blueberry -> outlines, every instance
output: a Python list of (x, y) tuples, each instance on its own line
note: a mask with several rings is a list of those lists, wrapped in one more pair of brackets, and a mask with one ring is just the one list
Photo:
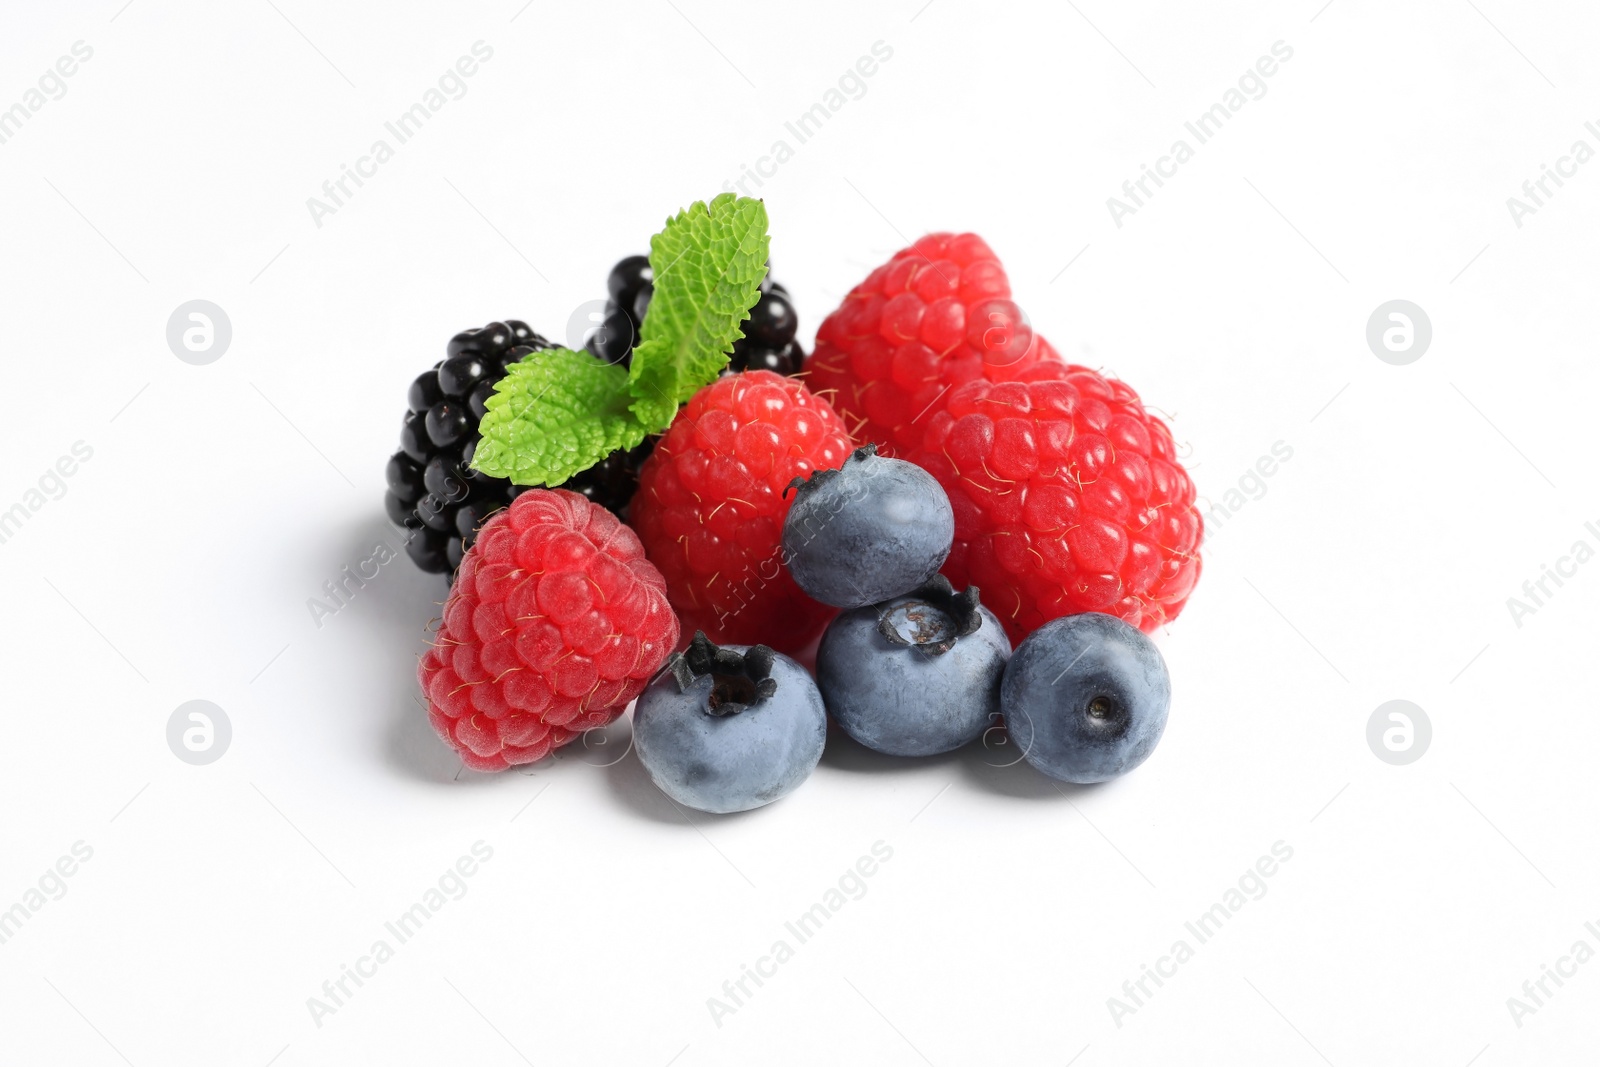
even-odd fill
[(1170, 681), (1165, 662), (1153, 642), (1137, 629), (1108, 614), (1090, 613), (1054, 619), (1033, 632), (1019, 645), (1006, 670), (1001, 693), (1002, 712), (1010, 735), (1028, 761), (1049, 776), (1073, 783), (1096, 783), (1118, 777), (1141, 764), (1155, 748), (1166, 725), (1170, 702)]
[(667, 669), (638, 697), (633, 720), (634, 747), (654, 783), (672, 799), (690, 808), (718, 814), (749, 810), (778, 800), (798, 787), (818, 764), (825, 744), (826, 717), (821, 696), (807, 672), (793, 660), (762, 645), (717, 647), (699, 632), (687, 650), (670, 659)]
[(824, 603), (846, 609), (862, 607), (912, 592), (934, 576), (947, 559), (953, 542), (954, 516), (947, 496), (933, 476), (911, 463), (877, 456), (874, 444), (856, 449), (840, 469), (815, 471), (809, 480), (795, 479), (796, 495), (785, 522), (782, 543), (791, 575), (806, 593)]
[(869, 749), (895, 756), (926, 756), (950, 751), (976, 739), (999, 720), (1001, 685), (1011, 647), (999, 620), (979, 604), (976, 587), (956, 595), (942, 574), (912, 594), (840, 614), (827, 628), (817, 652), (817, 682), (828, 711), (850, 736)]

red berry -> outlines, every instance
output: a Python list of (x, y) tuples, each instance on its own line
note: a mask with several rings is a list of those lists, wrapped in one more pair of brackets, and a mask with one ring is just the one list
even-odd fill
[(1160, 419), (1146, 412), (1132, 388), (1083, 367), (1050, 361), (1030, 367), (1011, 382), (972, 381), (952, 389), (946, 405), (931, 417), (918, 447), (905, 457), (933, 473), (948, 493), (955, 515), (955, 543), (944, 570), (955, 586), (978, 585), (983, 603), (1003, 621), (1014, 643), (1054, 617), (1087, 612), (1111, 613), (1147, 632), (1178, 616), (1200, 574), (1201, 519), (1190, 478), (1177, 461), (1171, 433)]
[(649, 557), (665, 576), (667, 595), (688, 630), (703, 630), (715, 643), (764, 644), (783, 652), (802, 649), (821, 632), (834, 610), (806, 597), (790, 576), (780, 552), (783, 523), (793, 498), (783, 495), (793, 477), (808, 477), (814, 470), (840, 467), (854, 446), (834, 409), (796, 380), (765, 371), (748, 371), (722, 378), (700, 390), (681, 410), (642, 468), (630, 518)]
[(884, 454), (902, 455), (917, 443), (933, 414), (944, 406), (952, 389), (972, 380), (1006, 380), (1044, 359), (1059, 359), (1045, 340), (1036, 335), (1011, 297), (1008, 278), (990, 248), (975, 234), (939, 234), (927, 235), (872, 272), (819, 327), (815, 351), (807, 365), (811, 389), (831, 402), (860, 442), (876, 442)]
[(538, 760), (587, 730), (610, 723), (639, 694), (676, 646), (680, 626), (666, 599), (662, 574), (647, 560), (637, 535), (608, 511), (572, 491), (532, 489), (488, 520), (460, 565), (435, 644), (421, 659), (419, 676), (434, 728), (472, 770), (493, 771)]

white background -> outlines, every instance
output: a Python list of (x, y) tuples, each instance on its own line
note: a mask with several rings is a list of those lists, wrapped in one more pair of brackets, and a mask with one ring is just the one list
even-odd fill
[[(1600, 962), (1586, 964), (1518, 1027), (1505, 1003), (1600, 921), (1594, 648), (1600, 562), (1584, 566), (1518, 627), (1506, 604), (1600, 520), (1592, 473), (1600, 162), (1584, 167), (1518, 228), (1505, 203), (1600, 119), (1594, 13), (1585, 6), (1486, 1), (1023, 5), (950, 0), (775, 5), (708, 0), (415, 4), (107, 2), (9, 7), (0, 18), (0, 108), (14, 103), (79, 39), (94, 55), (0, 151), (0, 328), (6, 396), (0, 510), (17, 502), (80, 439), (94, 455), (0, 550), (7, 730), (0, 752), (0, 909), (17, 902), (79, 840), (94, 854), (0, 951), (0, 1062), (85, 1064), (614, 1063), (1553, 1064), (1592, 1063)], [(613, 739), (498, 778), (462, 772), (413, 701), (413, 666), (445, 586), (398, 560), (319, 628), (307, 600), (389, 538), (379, 500), (407, 384), (460, 328), (517, 315), (553, 337), (672, 210), (715, 193), (782, 137), (797, 151), (765, 185), (776, 275), (796, 294), (804, 338), (871, 267), (924, 231), (975, 230), (997, 250), (1031, 319), (1065, 354), (1123, 377), (1171, 419), (1203, 495), (1217, 502), (1280, 440), (1294, 455), (1213, 533), (1197, 595), (1160, 640), (1175, 682), (1171, 725), (1158, 753), (1125, 781), (1061, 791), (997, 747), (901, 765), (837, 742), (802, 791), (739, 818), (681, 817)], [(480, 39), (494, 58), (343, 207), (316, 226), (305, 204)], [(1105, 204), (1280, 39), (1294, 56), (1139, 212), (1115, 226)], [(306, 1005), (479, 839), (494, 850), (467, 888), (319, 1027)], [(706, 1006), (880, 839), (894, 854), (828, 925), (718, 1027)], [(1294, 858), (1120, 1027), (1107, 1005), (1280, 840)], [(1411, 766), (1387, 766), (1366, 745), (1367, 718), (1389, 699), (1414, 700), (1432, 719), (1432, 747)], [(1373, 308), (1399, 297), (1427, 310), (1435, 339), (1411, 366), (1380, 363), (1363, 338)], [(195, 297), (225, 308), (235, 336), (217, 363), (185, 365), (166, 346), (168, 314)], [(197, 697), (226, 709), (234, 740), (218, 763), (186, 766), (164, 739), (172, 710)], [(894, 57), (804, 146), (784, 130), (881, 39)]]

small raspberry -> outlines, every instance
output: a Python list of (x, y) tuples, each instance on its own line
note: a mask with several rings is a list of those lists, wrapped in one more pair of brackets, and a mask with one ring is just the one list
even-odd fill
[(834, 409), (796, 380), (765, 371), (748, 371), (722, 378), (698, 391), (679, 412), (642, 469), (630, 516), (649, 557), (665, 577), (667, 594), (688, 630), (702, 630), (716, 643), (764, 644), (784, 652), (803, 648), (820, 633), (834, 611), (805, 595), (789, 575), (781, 550), (783, 524), (792, 500), (784, 492), (793, 478), (809, 476), (814, 470), (840, 467), (854, 446)]
[(434, 728), (472, 770), (493, 771), (538, 760), (585, 731), (612, 722), (649, 681), (676, 646), (680, 627), (665, 597), (663, 577), (646, 558), (638, 537), (610, 512), (573, 491), (531, 489), (488, 520), (460, 565), (435, 644), (422, 658), (418, 673)]
[(973, 381), (952, 389), (945, 409), (932, 416), (920, 446), (906, 457), (931, 472), (946, 490), (955, 514), (955, 545), (943, 571), (956, 586), (976, 585), (1015, 643), (1053, 617), (1086, 612), (1106, 612), (1148, 632), (1178, 616), (1199, 576), (1202, 523), (1191, 479), (1176, 460), (1172, 434), (1161, 420), (1146, 412), (1132, 388), (1083, 367), (1052, 362), (1031, 367), (1012, 382)]
[(902, 455), (919, 441), (932, 415), (943, 407), (952, 388), (973, 380), (1006, 380), (1043, 359), (1059, 359), (1044, 339), (1037, 337), (1014, 301), (1005, 271), (985, 242), (975, 234), (930, 234), (895, 255), (861, 282), (820, 326), (814, 353), (807, 365), (811, 388), (832, 403), (860, 442), (877, 444), (884, 455)]

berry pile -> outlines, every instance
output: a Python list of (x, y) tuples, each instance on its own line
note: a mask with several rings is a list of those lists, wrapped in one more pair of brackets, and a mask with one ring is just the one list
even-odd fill
[[(760, 202), (726, 195), (679, 212), (651, 244), (658, 263), (687, 263), (658, 277), (646, 256), (627, 257), (610, 272), (606, 321), (578, 353), (554, 346), (519, 322), (496, 323), (452, 338), (444, 361), (413, 383), (400, 452), (390, 462), (389, 516), (416, 531), (408, 550), (424, 569), (457, 572), (436, 640), (418, 666), (431, 724), (470, 769), (494, 771), (537, 760), (633, 707), (634, 751), (653, 782), (676, 803), (716, 814), (760, 808), (797, 790), (820, 762), (831, 721), (866, 749), (907, 759), (954, 751), (1002, 725), (1028, 764), (1062, 782), (1099, 783), (1129, 772), (1150, 756), (1167, 723), (1171, 691), (1166, 665), (1147, 634), (1180, 614), (1200, 574), (1201, 518), (1169, 430), (1125, 384), (1063, 361), (1023, 316), (996, 256), (976, 235), (930, 234), (873, 271), (822, 325), (813, 358), (805, 360), (788, 294), (764, 275), (766, 214)], [(640, 324), (661, 289), (651, 344), (637, 348)], [(795, 658), (815, 648), (814, 674)]]
[[(742, 327), (744, 336), (734, 344), (725, 373), (735, 373), (746, 370), (767, 370), (784, 375), (800, 374), (806, 355), (796, 339), (798, 320), (787, 290), (768, 275), (761, 281), (761, 295)], [(602, 324), (585, 342), (589, 351), (604, 362), (628, 365), (654, 290), (654, 275), (647, 256), (637, 255), (624, 258), (614, 266), (607, 280), (608, 299)]]

